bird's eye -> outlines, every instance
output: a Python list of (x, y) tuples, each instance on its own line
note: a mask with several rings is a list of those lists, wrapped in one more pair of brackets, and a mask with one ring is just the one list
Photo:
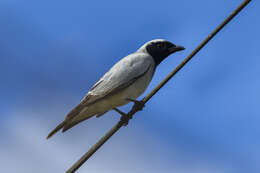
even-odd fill
[(163, 44), (159, 43), (157, 44), (157, 48), (162, 49), (163, 48)]

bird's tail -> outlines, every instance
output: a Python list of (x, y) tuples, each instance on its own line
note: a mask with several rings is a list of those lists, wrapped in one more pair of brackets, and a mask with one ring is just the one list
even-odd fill
[(46, 138), (47, 139), (48, 139), (53, 136), (53, 135), (64, 127), (66, 123), (66, 120), (63, 121), (63, 122), (58, 125), (55, 129), (50, 132)]

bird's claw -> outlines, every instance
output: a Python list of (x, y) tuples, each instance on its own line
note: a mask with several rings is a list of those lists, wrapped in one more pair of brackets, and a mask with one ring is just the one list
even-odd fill
[(113, 108), (114, 110), (120, 114), (121, 114), (121, 118), (120, 121), (124, 124), (122, 125), (127, 126), (129, 122), (130, 119), (132, 119), (132, 116), (130, 116), (127, 114), (123, 112), (117, 108)]
[(129, 120), (133, 118), (133, 116), (131, 115), (124, 115), (126, 116), (122, 116), (120, 120), (123, 124), (125, 126), (127, 126), (129, 122)]
[[(121, 114), (121, 118), (120, 121), (124, 124), (122, 125), (127, 126), (129, 122), (129, 120), (133, 118), (133, 115), (128, 113), (129, 114), (127, 114), (123, 112), (117, 108), (113, 108), (114, 110), (120, 114)], [(145, 108), (145, 103), (142, 101), (135, 100), (133, 99), (127, 98), (126, 100), (133, 102), (134, 102), (134, 105), (132, 111), (136, 112), (142, 110), (143, 108), (144, 106)]]

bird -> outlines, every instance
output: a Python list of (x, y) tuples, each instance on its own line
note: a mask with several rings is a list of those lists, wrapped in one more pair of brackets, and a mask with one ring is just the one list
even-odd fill
[(186, 49), (182, 46), (178, 46), (164, 39), (155, 39), (144, 43), (137, 51), (126, 56), (119, 61), (96, 83), (93, 86), (77, 106), (68, 113), (63, 122), (60, 123), (55, 129), (50, 132), (46, 138), (48, 139), (54, 135), (57, 132), (62, 129), (62, 133), (68, 130), (79, 123), (90, 118), (94, 116), (99, 117), (103, 115), (107, 112), (113, 109), (119, 111), (117, 107), (133, 102), (137, 104), (141, 102), (136, 100), (146, 89), (152, 79), (157, 66), (165, 59), (170, 55), (174, 53)]

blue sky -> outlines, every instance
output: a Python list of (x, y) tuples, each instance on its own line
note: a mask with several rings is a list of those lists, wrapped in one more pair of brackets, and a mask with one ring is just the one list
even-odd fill
[[(160, 64), (146, 94), (189, 54), (240, 2), (235, 0), (201, 1), (101, 1), (34, 1), (0, 0), (0, 82), (0, 111), (1, 115), (0, 126), (0, 153), (1, 169), (5, 172), (63, 172), (68, 168), (111, 127), (119, 120), (119, 116), (113, 111), (98, 119), (94, 118), (75, 127), (66, 133), (59, 133), (50, 140), (45, 140), (46, 136), (82, 98), (96, 81), (115, 63), (123, 57), (135, 51), (147, 41), (158, 38), (163, 38), (185, 47), (185, 51), (174, 54)], [(231, 22), (190, 62), (161, 90), (148, 102), (144, 110), (136, 115), (127, 127), (122, 129), (79, 170), (79, 172), (148, 172), (209, 173), (256, 173), (260, 171), (260, 125), (260, 100), (259, 55), (260, 23), (258, 18), (260, 7), (257, 1), (253, 1)], [(121, 109), (127, 111), (132, 106), (128, 104)]]

